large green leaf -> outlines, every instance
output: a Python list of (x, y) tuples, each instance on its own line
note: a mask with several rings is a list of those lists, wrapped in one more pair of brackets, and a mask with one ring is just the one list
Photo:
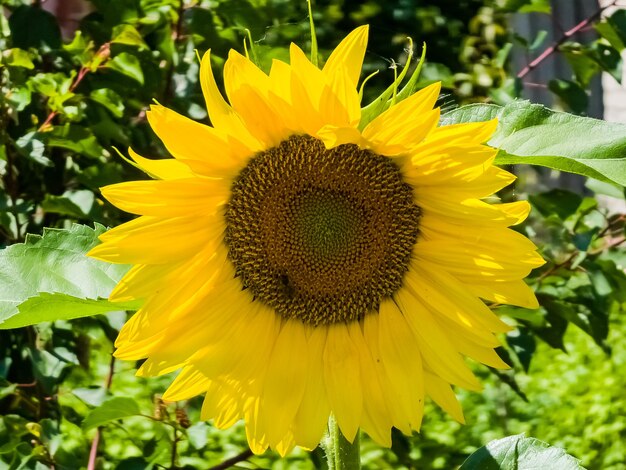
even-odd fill
[(47, 293), (43, 292), (35, 296), (31, 297), (22, 303), (18, 305), (18, 313), (10, 317), (0, 324), (0, 329), (16, 328), (53, 320), (65, 320), (107, 313), (112, 311), (129, 310), (135, 310), (139, 308), (141, 302), (132, 302), (114, 303), (104, 299), (84, 299), (60, 293)]
[(112, 421), (126, 417), (140, 415), (140, 410), (138, 405), (134, 399), (126, 397), (114, 397), (104, 403), (100, 406), (92, 410), (85, 418), (82, 424), (83, 430), (88, 430), (92, 428), (97, 427)]
[(487, 104), (473, 104), (450, 111), (442, 117), (442, 124), (483, 121), (495, 118), (499, 118), (499, 127), (489, 143), (500, 150), (495, 164), (524, 164), (539, 165), (566, 172), (574, 173), (621, 185), (626, 187), (626, 125), (572, 115), (553, 111), (543, 106), (524, 101), (517, 101), (503, 107)]
[[(129, 266), (109, 264), (86, 257), (85, 253), (98, 243), (97, 237), (106, 230), (103, 226), (97, 224), (95, 229), (80, 225), (74, 225), (70, 230), (46, 229), (43, 236), (28, 235), (25, 243), (13, 245), (0, 251), (0, 329), (11, 328), (44, 321), (85, 316), (84, 312), (102, 313), (106, 311), (126, 309), (127, 305), (115, 306), (99, 299), (106, 298), (119, 280), (127, 270)], [(39, 293), (64, 294), (50, 297), (40, 296), (27, 302), (32, 297), (37, 297)], [(46, 299), (55, 303), (47, 306), (41, 302)], [(85, 299), (93, 299), (82, 303)]]
[(575, 458), (565, 453), (563, 449), (555, 447), (534, 438), (527, 438), (522, 435), (516, 435), (493, 441), (478, 450), (468, 457), (459, 470), (515, 470), (546, 469), (575, 470), (584, 469)]

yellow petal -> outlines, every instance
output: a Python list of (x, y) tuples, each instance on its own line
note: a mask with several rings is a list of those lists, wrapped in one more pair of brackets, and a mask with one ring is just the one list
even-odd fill
[(386, 110), (365, 127), (363, 136), (377, 153), (390, 156), (409, 152), (411, 148), (421, 143), (435, 127), (439, 120), (439, 108), (432, 110), (439, 93), (441, 84), (438, 82), (427, 87)]
[(268, 365), (264, 388), (261, 400), (261, 410), (269, 444), (274, 447), (285, 438), (303, 398), (308, 372), (308, 358), (305, 353), (306, 341), (304, 324), (297, 320), (288, 320), (283, 323), (280, 333), (277, 338)]
[[(290, 131), (286, 126), (284, 121), (273, 105), (272, 101), (268, 95), (269, 89), (269, 77), (245, 57), (231, 49), (227, 62), (224, 67), (224, 76), (227, 94), (233, 107), (241, 117), (252, 135), (264, 144), (265, 148), (276, 146), (289, 135)], [(281, 99), (273, 95), (273, 99)]]
[(468, 245), (440, 240), (438, 241), (421, 241), (416, 244), (413, 251), (417, 258), (426, 260), (440, 266), (460, 280), (470, 282), (475, 281), (479, 282), (498, 281), (512, 281), (524, 278), (535, 268), (544, 265), (545, 261), (535, 252), (519, 252), (512, 247), (509, 258), (504, 252), (500, 252), (486, 246)]
[[(292, 44), (290, 48), (290, 59), (292, 70), (298, 81), (302, 84), (311, 103), (313, 108), (313, 113), (318, 115), (317, 121), (323, 124), (328, 124), (340, 127), (356, 127), (351, 122), (354, 117), (355, 110), (353, 101), (347, 102), (341, 101), (348, 95), (338, 96), (333, 90), (325, 75), (317, 67), (313, 66), (304, 53), (298, 46)], [(342, 86), (341, 91), (348, 92), (343, 83), (339, 83), (335, 86)]]
[(229, 195), (230, 187), (230, 181), (202, 179), (197, 177), (188, 179), (151, 181), (136, 181), (119, 183), (101, 188), (101, 192), (106, 199), (117, 207), (127, 212), (136, 214), (163, 217), (175, 217), (183, 215), (204, 214), (214, 213), (220, 205), (226, 201)]
[(452, 389), (447, 382), (436, 375), (425, 371), (425, 386), (426, 392), (435, 402), (438, 405), (449, 414), (457, 421), (463, 424), (465, 423), (461, 406)]
[[(419, 404), (423, 402), (424, 392), (422, 358), (417, 341), (404, 316), (392, 300), (386, 300), (381, 303), (379, 311), (379, 342), (381, 358), (389, 379), (393, 383), (396, 394), (396, 399), (400, 401), (406, 415), (414, 420), (416, 416), (421, 416)], [(416, 423), (411, 423), (413, 427)]]
[(326, 125), (321, 128), (317, 134), (324, 144), (327, 149), (331, 149), (340, 145), (347, 144), (355, 144), (362, 148), (367, 148), (367, 142), (363, 139), (359, 130), (353, 127), (346, 127), (340, 128), (330, 125)]
[(173, 159), (165, 159), (155, 160), (145, 158), (139, 155), (130, 148), (127, 149), (131, 157), (144, 172), (153, 177), (165, 180), (180, 179), (193, 177), (197, 176), (195, 174), (188, 165), (180, 161)]
[(385, 398), (385, 404), (390, 416), (393, 425), (406, 434), (410, 434), (412, 427), (411, 418), (402, 405), (401, 401), (396, 399), (397, 393), (384, 367), (380, 350), (380, 333), (379, 322), (380, 316), (377, 314), (370, 314), (365, 316), (363, 323), (363, 332), (364, 338), (370, 352), (382, 392)]
[(340, 323), (329, 325), (324, 354), (324, 379), (332, 411), (336, 418), (341, 431), (348, 441), (353, 442), (360, 424), (363, 407), (363, 398), (362, 389), (357, 385), (361, 382), (359, 363), (359, 352), (350, 337), (347, 325)]
[(308, 353), (308, 367), (307, 385), (293, 424), (293, 432), (296, 442), (305, 449), (312, 450), (319, 444), (330, 414), (330, 408), (323, 378), (324, 363), (323, 356), (327, 333), (325, 328), (312, 328), (307, 340), (306, 353)]
[[(181, 217), (164, 219), (147, 216), (143, 216), (112, 229), (99, 237), (104, 242), (90, 250), (87, 255), (94, 258), (114, 263), (143, 264), (159, 264), (177, 261), (191, 256), (205, 246), (216, 243), (224, 229), (223, 224), (218, 224), (215, 217), (197, 217), (185, 218)], [(175, 239), (184, 239), (185, 243), (170, 243)]]
[(445, 334), (434, 320), (431, 314), (417, 298), (415, 294), (405, 288), (398, 291), (394, 297), (397, 301), (403, 314), (416, 338), (425, 363), (429, 368), (447, 381), (464, 387), (470, 390), (481, 390), (481, 385), (467, 366), (452, 343), (452, 339)]
[[(511, 331), (510, 327), (503, 322), (482, 302), (468, 291), (466, 287), (455, 278), (434, 264), (425, 261), (421, 263), (416, 261), (406, 276), (406, 283), (424, 305), (430, 309), (433, 314), (445, 316), (463, 326), (474, 331), (482, 337), (485, 346), (495, 346), (499, 344), (491, 332), (501, 333)], [(441, 286), (446, 286), (446, 291), (442, 293)]]
[(168, 401), (175, 401), (186, 400), (206, 392), (209, 388), (212, 382), (208, 379), (197, 370), (192, 367), (185, 367), (174, 380), (163, 395), (163, 400)]
[(259, 416), (260, 398), (256, 397), (252, 397), (244, 412), (246, 434), (249, 445), (252, 452), (258, 455), (263, 454), (269, 445), (263, 428), (259, 424)]
[(496, 130), (498, 123), (497, 119), (483, 122), (465, 123), (443, 126), (437, 128), (430, 134), (424, 143), (425, 147), (440, 145), (446, 146), (471, 145), (481, 144), (487, 142)]
[(240, 117), (228, 103), (224, 99), (217, 86), (212, 70), (210, 59), (210, 48), (204, 55), (201, 62), (200, 74), (200, 78), (203, 94), (204, 95), (209, 116), (214, 127), (232, 136), (236, 137), (254, 153), (261, 149), (261, 144), (254, 138), (250, 134)]
[(183, 116), (165, 107), (153, 104), (146, 114), (151, 127), (173, 156), (193, 168), (208, 169), (207, 176), (221, 176), (225, 171), (228, 175), (235, 169), (240, 167), (242, 161), (252, 154), (252, 150), (234, 138)]
[(352, 87), (356, 90), (361, 72), (362, 65), (367, 45), (369, 26), (364, 25), (357, 28), (347, 35), (333, 51), (323, 67), (323, 72), (332, 82), (336, 76), (343, 73), (340, 69), (344, 69)]
[(539, 308), (539, 304), (533, 290), (522, 280), (515, 280), (517, 281), (481, 283), (467, 283), (467, 288), (475, 295), (491, 302), (514, 305), (526, 308), (533, 309)]
[[(362, 427), (365, 432), (380, 445), (387, 447), (391, 447), (391, 428), (393, 425), (392, 416), (388, 406), (389, 401), (385, 396), (381, 382), (381, 378), (369, 345), (366, 341), (360, 328), (358, 326), (350, 329), (351, 337), (359, 351), (361, 374), (361, 386), (363, 390), (364, 406), (362, 420)], [(370, 314), (369, 317), (378, 316), (377, 314)]]

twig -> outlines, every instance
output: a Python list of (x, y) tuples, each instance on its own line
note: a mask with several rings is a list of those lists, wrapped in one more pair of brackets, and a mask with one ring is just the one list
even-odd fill
[(235, 465), (240, 462), (244, 461), (250, 458), (254, 453), (249, 449), (246, 450), (236, 456), (226, 460), (220, 464), (210, 468), (209, 470), (224, 470), (229, 468)]
[(178, 443), (180, 440), (180, 438), (178, 434), (178, 429), (174, 426), (173, 435), (172, 447), (171, 458), (171, 464), (170, 469), (174, 469), (178, 468), (176, 463), (177, 457), (177, 447)]
[(570, 38), (592, 23), (601, 16), (602, 12), (611, 7), (617, 5), (617, 0), (613, 0), (610, 4), (600, 8), (590, 16), (569, 30), (563, 33), (559, 39), (546, 49), (535, 59), (531, 62), (518, 73), (517, 77), (521, 79), (523, 78), (540, 65), (549, 57), (558, 50), (558, 48)]
[[(93, 439), (90, 450), (88, 463), (87, 466), (87, 470), (95, 470), (96, 466), (96, 461), (99, 443), (101, 436), (101, 427), (97, 427), (96, 434)], [(112, 354), (109, 366), (109, 370), (106, 378), (105, 385), (105, 389), (106, 391), (110, 390), (113, 378), (115, 365), (115, 358)]]
[[(74, 91), (84, 78), (91, 70), (91, 68), (86, 66), (82, 66), (72, 84), (69, 89), (70, 93)], [(49, 126), (54, 118), (58, 115), (58, 111), (51, 111), (48, 115), (46, 119), (38, 129), (38, 132), (40, 132)], [(96, 52), (96, 57), (100, 56), (105, 59), (109, 57), (110, 51), (110, 43), (107, 42), (101, 46), (97, 53)]]

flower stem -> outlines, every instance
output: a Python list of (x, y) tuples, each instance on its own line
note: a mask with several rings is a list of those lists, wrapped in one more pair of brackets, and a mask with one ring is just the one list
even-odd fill
[(335, 418), (331, 414), (328, 425), (329, 433), (324, 446), (327, 457), (329, 470), (358, 470), (361, 468), (360, 461), (360, 454), (359, 435), (358, 430), (352, 444), (345, 438), (340, 429)]

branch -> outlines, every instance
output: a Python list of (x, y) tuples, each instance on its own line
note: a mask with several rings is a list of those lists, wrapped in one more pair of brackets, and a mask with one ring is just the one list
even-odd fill
[[(88, 463), (87, 466), (87, 470), (95, 470), (96, 466), (96, 461), (99, 443), (101, 435), (101, 427), (97, 427), (96, 434), (93, 439), (90, 450)], [(115, 357), (112, 355), (110, 360), (109, 369), (105, 382), (105, 389), (107, 392), (110, 390), (114, 373), (115, 363)]]
[(244, 461), (251, 457), (253, 453), (249, 448), (243, 452), (232, 458), (226, 460), (220, 464), (210, 468), (209, 470), (224, 470), (229, 468), (235, 465), (240, 462)]
[(178, 467), (176, 463), (177, 459), (177, 447), (178, 443), (180, 440), (180, 438), (178, 434), (178, 430), (174, 425), (173, 436), (172, 446), (171, 459), (171, 464), (170, 468), (173, 469), (177, 469)]
[(546, 49), (535, 59), (526, 66), (518, 73), (517, 78), (523, 78), (540, 65), (548, 58), (558, 50), (558, 48), (570, 38), (575, 35), (580, 31), (588, 26), (598, 19), (605, 10), (616, 5), (618, 0), (614, 0), (609, 4), (600, 8), (590, 16), (569, 30), (564, 32), (559, 39)]

